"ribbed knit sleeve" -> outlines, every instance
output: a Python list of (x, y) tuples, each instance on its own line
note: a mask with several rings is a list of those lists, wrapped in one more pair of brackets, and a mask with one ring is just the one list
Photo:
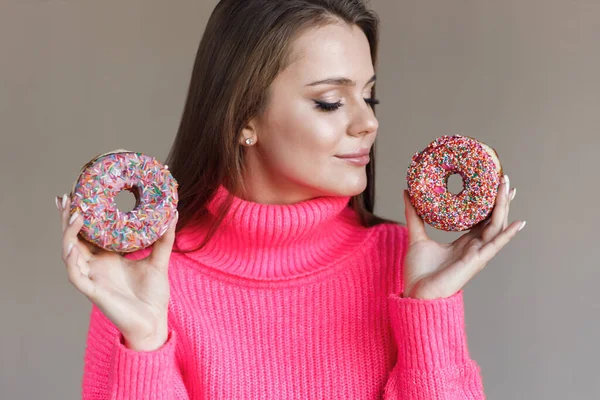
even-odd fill
[[(136, 400), (141, 399), (164, 400), (189, 400), (188, 395), (182, 379), (182, 374), (176, 361), (175, 352), (177, 340), (176, 332), (169, 326), (168, 338), (164, 345), (155, 351), (137, 351), (127, 348), (124, 344), (124, 337), (118, 329), (102, 312), (96, 305), (92, 304), (84, 361), (84, 369), (82, 383), (82, 400)], [(136, 260), (144, 258), (149, 254), (152, 249), (148, 248), (137, 252), (127, 254), (126, 258)]]
[[(390, 293), (388, 299), (391, 326), (398, 349), (398, 358), (386, 384), (384, 399), (393, 400), (397, 399), (410, 400), (444, 400), (485, 399), (479, 365), (469, 357), (465, 327), (463, 294), (462, 290), (447, 298), (427, 300), (400, 297), (401, 289), (399, 293)], [(402, 279), (403, 260), (406, 253), (407, 236), (404, 236), (400, 242), (399, 278)], [(404, 228), (401, 235), (408, 235)]]
[(167, 342), (160, 348), (154, 351), (146, 352), (139, 352), (125, 347), (123, 337), (113, 323), (93, 304), (90, 318), (90, 322), (84, 359), (84, 369), (82, 387), (82, 400), (123, 400), (128, 399), (183, 400), (188, 398), (175, 358), (176, 333), (170, 328)]

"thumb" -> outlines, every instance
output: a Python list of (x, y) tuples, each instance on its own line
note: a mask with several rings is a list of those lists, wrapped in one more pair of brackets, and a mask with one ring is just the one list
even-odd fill
[(411, 202), (408, 190), (404, 190), (405, 213), (405, 217), (407, 222), (407, 226), (409, 234), (409, 246), (417, 242), (429, 239), (425, 231), (424, 223), (421, 217), (417, 213), (414, 207)]
[(154, 243), (150, 257), (150, 262), (155, 265), (158, 269), (166, 271), (168, 268), (169, 261), (175, 237), (175, 232), (179, 215), (178, 211), (176, 209), (175, 218), (171, 222), (167, 231)]

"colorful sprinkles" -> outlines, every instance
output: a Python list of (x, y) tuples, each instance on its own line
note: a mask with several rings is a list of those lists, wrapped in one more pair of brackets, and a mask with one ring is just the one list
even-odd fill
[[(424, 221), (435, 228), (446, 231), (462, 231), (470, 228), (487, 217), (494, 207), (500, 181), (501, 169), (482, 143), (472, 138), (456, 135), (440, 137), (428, 145), (423, 151), (415, 153), (407, 172), (407, 182), (411, 202)], [(463, 190), (457, 194), (450, 192), (447, 187), (448, 177), (457, 173), (463, 178)]]
[[(155, 159), (141, 153), (124, 150), (115, 151), (97, 156), (85, 165), (73, 188), (70, 213), (77, 211), (83, 216), (84, 222), (80, 235), (86, 240), (104, 249), (111, 251), (128, 253), (150, 246), (164, 234), (175, 215), (178, 202), (178, 185), (169, 170)], [(136, 204), (133, 210), (126, 212), (119, 211), (114, 200), (123, 189), (133, 193), (136, 199)]]

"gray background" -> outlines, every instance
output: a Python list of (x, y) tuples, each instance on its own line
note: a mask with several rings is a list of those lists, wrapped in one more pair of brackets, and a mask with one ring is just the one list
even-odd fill
[[(382, 20), (382, 45), (378, 74), (379, 120), (377, 213), (403, 221), (402, 189), (410, 157), (438, 135), (459, 133), (474, 136), (496, 148), (517, 192), (511, 211), (512, 219), (527, 219), (527, 227), (464, 289), (470, 354), (481, 365), (486, 392), (489, 399), (600, 399), (598, 372), (600, 327), (597, 283), (600, 278), (597, 228), (600, 224), (598, 169), (600, 109), (600, 0), (416, 1), (376, 0), (372, 3)], [(0, 399), (78, 399), (90, 302), (69, 284), (60, 257), (60, 227), (53, 197), (69, 190), (81, 166), (95, 154), (121, 147), (142, 151), (163, 160), (174, 137), (185, 98), (195, 51), (215, 1), (101, 1), (0, 0), (0, 183), (2, 190), (0, 241)], [(430, 230), (436, 239), (450, 241), (456, 236)]]

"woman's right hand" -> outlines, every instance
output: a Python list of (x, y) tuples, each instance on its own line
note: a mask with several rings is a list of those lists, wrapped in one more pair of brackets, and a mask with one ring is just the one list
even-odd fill
[(126, 347), (139, 351), (150, 351), (158, 349), (166, 342), (168, 333), (167, 317), (170, 292), (168, 276), (168, 266), (174, 240), (177, 215), (167, 231), (153, 246), (151, 254), (143, 260), (131, 260), (113, 252), (106, 251), (79, 238), (78, 234), (83, 225), (83, 218), (77, 213), (70, 217), (70, 197), (66, 194), (62, 197), (57, 197), (57, 204), (62, 224), (62, 258), (66, 266), (69, 280), (78, 290), (88, 297), (119, 330), (123, 335)]

